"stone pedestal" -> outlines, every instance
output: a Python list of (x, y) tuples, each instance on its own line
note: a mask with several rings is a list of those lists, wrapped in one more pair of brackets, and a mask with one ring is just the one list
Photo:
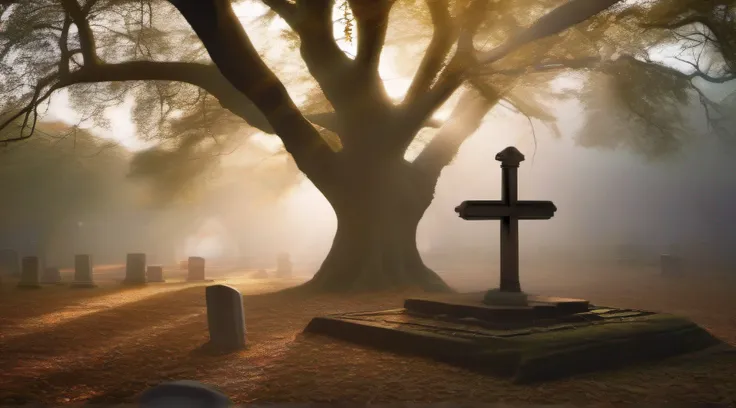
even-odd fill
[(91, 256), (86, 254), (75, 255), (74, 268), (74, 280), (71, 287), (76, 288), (96, 288), (93, 277), (93, 266)]
[(146, 271), (146, 254), (142, 253), (132, 253), (127, 255), (126, 260), (126, 273), (124, 283), (131, 284), (147, 284)]
[(42, 282), (45, 284), (60, 284), (62, 280), (61, 275), (59, 268), (55, 267), (48, 267), (44, 269)]
[(646, 311), (592, 306), (586, 300), (529, 295), (525, 306), (490, 305), (483, 303), (487, 293), (473, 293), (422, 299), (406, 299), (404, 308), (371, 312), (346, 313), (314, 318), (305, 329), (306, 333), (320, 334), (382, 350), (426, 357), (486, 374), (508, 377), (520, 383), (559, 378), (579, 373), (607, 369), (686, 353), (722, 344), (709, 333), (686, 319)]
[(42, 288), (39, 282), (40, 264), (38, 257), (32, 256), (27, 256), (22, 259), (21, 266), (21, 277), (18, 286), (20, 288), (31, 289)]
[(148, 266), (146, 273), (147, 277), (147, 281), (153, 283), (161, 283), (165, 282), (163, 274), (163, 270), (162, 266)]
[(187, 281), (205, 281), (205, 259), (201, 257), (189, 257), (187, 266), (188, 268), (188, 272)]
[(232, 287), (224, 285), (213, 285), (206, 288), (207, 319), (210, 336), (210, 341), (207, 345), (212, 349), (225, 352), (239, 350), (245, 347), (246, 341), (246, 334), (242, 295), (238, 290)]

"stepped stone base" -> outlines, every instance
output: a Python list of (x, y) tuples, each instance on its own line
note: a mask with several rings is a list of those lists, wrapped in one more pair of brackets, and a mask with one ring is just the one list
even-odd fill
[(485, 292), (430, 299), (407, 299), (403, 309), (340, 314), (314, 318), (304, 332), (324, 335), (383, 350), (423, 356), (485, 373), (509, 377), (520, 383), (560, 378), (578, 373), (614, 368), (649, 360), (654, 360), (700, 350), (722, 343), (705, 330), (685, 318), (639, 310), (591, 306), (586, 300), (533, 296), (528, 296), (528, 306), (497, 306), (484, 304)]

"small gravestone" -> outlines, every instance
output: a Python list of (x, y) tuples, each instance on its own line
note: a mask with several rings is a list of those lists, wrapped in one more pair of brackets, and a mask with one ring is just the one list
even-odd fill
[(682, 275), (684, 271), (682, 258), (676, 255), (668, 254), (662, 254), (660, 257), (660, 267), (662, 276), (678, 276)]
[(260, 269), (252, 274), (251, 277), (251, 278), (256, 279), (268, 279), (269, 277), (268, 272), (264, 269)]
[(76, 288), (95, 288), (96, 286), (93, 279), (93, 267), (90, 255), (84, 254), (75, 255), (74, 268), (74, 280), (71, 287)]
[(207, 317), (210, 339), (208, 346), (218, 351), (223, 351), (227, 352), (241, 349), (245, 347), (246, 334), (245, 325), (242, 294), (236, 289), (226, 285), (214, 285), (206, 287), (206, 295)]
[(146, 275), (146, 254), (142, 253), (132, 253), (127, 255), (126, 262), (126, 273), (124, 283), (133, 284), (144, 284), (147, 282)]
[(20, 275), (20, 262), (18, 254), (16, 251), (7, 249), (3, 249), (5, 250), (0, 250), (0, 276), (19, 277)]
[(188, 274), (187, 281), (205, 281), (205, 259), (201, 257), (189, 257), (187, 265), (188, 269)]
[(165, 282), (163, 275), (163, 270), (162, 266), (148, 266), (146, 271), (147, 277), (148, 282)]
[(292, 273), (292, 264), (288, 253), (280, 253), (277, 258), (277, 263), (276, 276), (283, 278), (291, 277)]
[(41, 286), (39, 283), (39, 261), (38, 257), (32, 256), (27, 256), (22, 259), (21, 268), (21, 278), (18, 284), (18, 288), (26, 288), (31, 289), (40, 288)]
[(44, 270), (42, 282), (46, 284), (59, 284), (62, 280), (60, 271), (58, 267), (46, 267)]
[(199, 407), (206, 408), (223, 408), (232, 406), (230, 399), (223, 393), (209, 386), (193, 381), (184, 380), (161, 384), (143, 392), (138, 399), (138, 406), (144, 408), (184, 407), (193, 408)]

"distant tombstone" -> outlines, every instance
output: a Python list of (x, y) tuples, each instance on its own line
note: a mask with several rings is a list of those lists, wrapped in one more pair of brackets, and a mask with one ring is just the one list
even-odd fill
[(206, 385), (194, 381), (186, 380), (181, 380), (158, 385), (143, 392), (138, 399), (138, 406), (144, 408), (182, 407), (223, 408), (232, 406), (232, 403), (226, 395), (215, 389)]
[(56, 284), (61, 283), (61, 275), (60, 271), (58, 267), (45, 267), (43, 275), (42, 282), (46, 284)]
[(660, 261), (661, 275), (666, 276), (677, 276), (682, 275), (684, 271), (682, 258), (676, 255), (666, 254), (662, 254), (660, 257)]
[(277, 258), (277, 265), (276, 276), (281, 277), (291, 277), (292, 273), (292, 264), (288, 253), (280, 253)]
[(21, 277), (17, 287), (21, 288), (27, 288), (31, 289), (40, 288), (41, 286), (39, 283), (39, 261), (38, 257), (32, 256), (27, 256), (22, 259), (21, 270)]
[(188, 262), (188, 274), (187, 281), (205, 281), (205, 259), (201, 257), (189, 257)]
[(75, 255), (74, 268), (74, 280), (72, 283), (71, 287), (76, 288), (92, 288), (96, 287), (93, 278), (93, 267), (90, 255), (84, 254)]
[(126, 273), (124, 283), (135, 284), (144, 284), (147, 282), (146, 275), (146, 254), (142, 253), (132, 253), (127, 255), (126, 262)]
[(267, 279), (270, 277), (269, 276), (268, 272), (264, 269), (261, 269), (256, 272), (254, 272), (251, 276), (251, 278), (256, 279)]
[(148, 282), (165, 282), (163, 275), (163, 270), (162, 266), (148, 266), (147, 269), (146, 273)]
[(0, 276), (20, 277), (20, 262), (18, 254), (16, 251), (7, 249), (3, 249), (5, 250), (0, 250)]
[(242, 295), (238, 290), (230, 286), (224, 285), (213, 285), (206, 288), (206, 295), (207, 317), (210, 339), (209, 346), (221, 351), (233, 351), (245, 348), (246, 334)]

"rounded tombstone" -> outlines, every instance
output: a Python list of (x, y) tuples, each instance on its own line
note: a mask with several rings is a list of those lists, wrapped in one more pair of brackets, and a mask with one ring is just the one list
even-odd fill
[(195, 381), (183, 380), (161, 384), (143, 392), (138, 399), (139, 406), (143, 408), (167, 408), (171, 407), (192, 408), (202, 407), (203, 408), (222, 408), (232, 406), (230, 399), (226, 395), (214, 388)]

